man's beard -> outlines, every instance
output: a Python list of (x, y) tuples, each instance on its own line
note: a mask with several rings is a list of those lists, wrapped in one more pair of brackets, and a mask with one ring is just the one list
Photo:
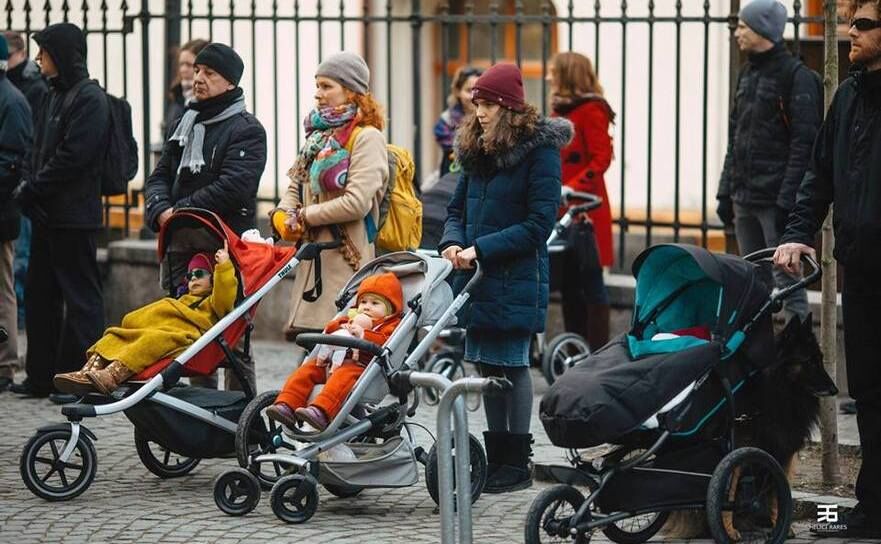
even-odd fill
[(867, 66), (881, 62), (881, 45), (874, 44), (869, 47), (864, 46), (858, 49), (851, 48), (848, 55), (849, 60), (853, 64), (858, 64), (863, 66)]

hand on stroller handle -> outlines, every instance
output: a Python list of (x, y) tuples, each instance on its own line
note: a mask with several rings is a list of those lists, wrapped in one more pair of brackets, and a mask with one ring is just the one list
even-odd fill
[(383, 353), (383, 347), (372, 342), (358, 338), (328, 334), (318, 333), (302, 333), (296, 336), (296, 343), (305, 348), (310, 349), (316, 345), (321, 344), (330, 345), (363, 351), (369, 353), (374, 356), (381, 356)]
[[(786, 293), (786, 297), (792, 292), (802, 288), (810, 284), (819, 279), (822, 275), (822, 270), (820, 265), (812, 256), (803, 253), (800, 256), (802, 262), (806, 263), (811, 267), (811, 271), (796, 283), (779, 292), (781, 294)], [(742, 257), (747, 261), (755, 263), (764, 262), (769, 262), (773, 264), (773, 257), (777, 249), (776, 247), (771, 247), (759, 250)]]

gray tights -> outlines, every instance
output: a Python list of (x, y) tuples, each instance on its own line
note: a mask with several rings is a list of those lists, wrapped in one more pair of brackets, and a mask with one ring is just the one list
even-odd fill
[(518, 434), (529, 434), (533, 405), (533, 385), (529, 367), (507, 367), (477, 363), (477, 367), (482, 377), (494, 376), (507, 378), (513, 385), (513, 389), (501, 396), (483, 396), (483, 400), (488, 430), (494, 432), (508, 432)]

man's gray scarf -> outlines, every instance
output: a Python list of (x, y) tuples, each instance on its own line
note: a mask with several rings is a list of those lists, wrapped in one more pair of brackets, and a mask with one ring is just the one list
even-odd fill
[(205, 126), (218, 123), (245, 111), (245, 105), (244, 96), (241, 96), (219, 114), (209, 119), (196, 123), (196, 118), (200, 112), (193, 109), (187, 109), (169, 141), (177, 141), (183, 149), (182, 157), (177, 171), (178, 175), (183, 168), (189, 168), (193, 174), (198, 174), (205, 163), (203, 155), (203, 150), (205, 131)]

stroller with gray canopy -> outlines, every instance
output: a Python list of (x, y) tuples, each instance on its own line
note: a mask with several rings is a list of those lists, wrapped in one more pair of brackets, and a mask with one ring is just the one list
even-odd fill
[[(416, 368), (415, 361), (436, 335), (429, 334), (408, 356), (416, 331), (427, 325), (436, 331), (452, 324), (456, 313), (469, 297), (468, 292), (477, 280), (479, 273), (455, 299), (445, 280), (453, 268), (449, 261), (408, 252), (398, 252), (382, 256), (368, 263), (351, 278), (337, 297), (337, 307), (341, 315), (356, 303), (356, 292), (361, 282), (371, 274), (393, 272), (401, 282), (405, 303), (401, 322), (382, 347), (361, 339), (323, 334), (304, 333), (297, 336), (297, 343), (313, 350), (310, 356), (315, 356), (320, 344), (360, 350), (373, 356), (337, 414), (323, 431), (313, 432), (299, 428), (286, 428), (265, 416), (265, 410), (275, 402), (278, 391), (264, 392), (248, 404), (239, 420), (235, 452), (241, 467), (221, 474), (215, 481), (214, 496), (217, 506), (228, 515), (245, 515), (256, 507), (261, 497), (261, 483), (272, 482), (271, 507), (276, 516), (287, 523), (302, 523), (310, 519), (318, 507), (318, 483), (338, 498), (352, 496), (367, 488), (389, 488), (410, 486), (418, 482), (418, 463), (424, 464), (427, 489), (436, 503), (439, 499), (437, 454), (434, 444), (427, 454), (423, 448), (415, 446), (407, 418), (415, 414), (419, 397), (407, 395), (412, 390), (394, 379), (400, 370)], [(473, 435), (469, 435), (472, 501), (481, 494), (486, 475), (486, 458), (482, 445)], [(330, 458), (325, 452), (341, 448), (346, 458)]]

